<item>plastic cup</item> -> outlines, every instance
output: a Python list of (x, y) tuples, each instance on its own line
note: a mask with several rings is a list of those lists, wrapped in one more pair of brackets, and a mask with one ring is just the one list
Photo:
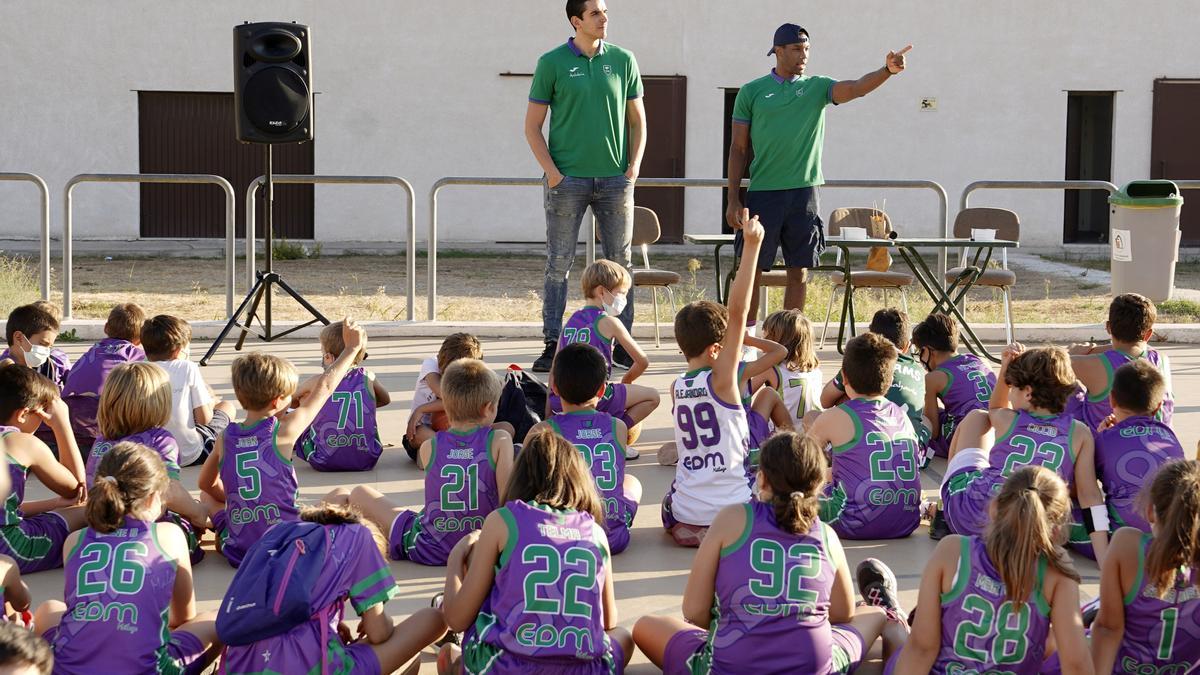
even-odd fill
[(997, 230), (993, 229), (971, 229), (972, 240), (977, 241), (988, 242), (995, 241)]
[(858, 227), (846, 227), (841, 229), (842, 238), (848, 240), (867, 240), (867, 229)]

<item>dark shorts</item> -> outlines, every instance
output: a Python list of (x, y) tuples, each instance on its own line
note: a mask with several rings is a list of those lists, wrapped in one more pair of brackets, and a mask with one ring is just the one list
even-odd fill
[[(747, 193), (745, 205), (752, 216), (757, 216), (765, 231), (765, 236), (759, 256), (757, 269), (765, 271), (773, 268), (778, 250), (782, 247), (784, 263), (787, 268), (812, 268), (818, 264), (818, 257), (825, 247), (823, 223), (819, 214), (819, 198), (817, 188), (807, 187), (787, 190), (763, 191), (752, 191)], [(735, 234), (735, 251), (740, 260), (743, 242), (742, 232), (738, 230)]]
[[(663, 675), (690, 675), (691, 671), (689, 660), (707, 649), (708, 632), (701, 629), (680, 631), (670, 638), (666, 647), (663, 658)], [(850, 673), (857, 669), (865, 656), (867, 645), (856, 629), (847, 624), (836, 624), (831, 627), (832, 639), (832, 655), (829, 673)]]
[(195, 430), (202, 439), (203, 446), (200, 455), (187, 466), (195, 466), (203, 464), (214, 448), (216, 438), (222, 435), (232, 420), (223, 410), (214, 409), (212, 418), (209, 423), (195, 426)]

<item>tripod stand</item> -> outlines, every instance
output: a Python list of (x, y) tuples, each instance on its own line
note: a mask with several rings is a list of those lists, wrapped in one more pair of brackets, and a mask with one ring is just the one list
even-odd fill
[[(264, 331), (254, 335), (267, 343), (319, 322), (327, 325), (331, 322), (272, 269), (273, 255), (273, 172), (272, 143), (265, 146), (265, 177), (263, 189), (265, 224), (265, 240), (266, 256), (265, 269), (257, 271), (256, 280), (239, 306), (232, 314), (218, 336), (200, 361), (200, 365), (205, 366), (235, 327), (241, 330), (234, 349), (240, 352), (248, 333), (253, 332), (253, 322), (257, 317)], [(313, 316), (311, 320), (278, 333), (272, 332), (272, 285), (277, 285)], [(258, 317), (258, 309), (261, 303), (264, 308), (263, 317)], [(244, 323), (238, 320), (244, 311), (245, 315)]]

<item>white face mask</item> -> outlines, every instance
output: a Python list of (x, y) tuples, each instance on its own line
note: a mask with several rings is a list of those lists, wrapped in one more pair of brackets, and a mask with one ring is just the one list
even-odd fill
[(625, 293), (613, 293), (611, 304), (606, 302), (602, 303), (602, 307), (607, 314), (614, 317), (620, 315), (627, 305), (627, 297)]
[(35, 369), (40, 368), (50, 357), (52, 348), (40, 345), (33, 345), (27, 338), (23, 338), (25, 343), (23, 347), (25, 365), (30, 368)]

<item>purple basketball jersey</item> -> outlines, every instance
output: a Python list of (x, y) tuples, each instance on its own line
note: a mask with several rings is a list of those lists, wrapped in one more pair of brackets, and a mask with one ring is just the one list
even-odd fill
[(998, 470), (997, 491), (1004, 480), (1019, 468), (1033, 465), (1042, 466), (1057, 473), (1069, 487), (1074, 481), (1075, 450), (1073, 444), (1074, 418), (1066, 413), (1049, 416), (1036, 415), (1024, 410), (1017, 410), (1014, 421), (1006, 433), (993, 444), (989, 454), (990, 469)]
[(824, 525), (817, 519), (807, 533), (798, 535), (779, 529), (771, 506), (755, 500), (745, 506), (745, 531), (737, 544), (722, 551), (715, 581), (715, 603), (707, 644), (689, 660), (692, 672), (744, 672), (751, 663), (755, 672), (831, 673), (832, 637), (828, 614), (836, 570), (827, 546)]
[(1197, 571), (1193, 569), (1182, 575), (1177, 575), (1177, 584), (1160, 598), (1154, 585), (1148, 582), (1144, 574), (1145, 561), (1152, 537), (1143, 533), (1138, 558), (1138, 576), (1134, 586), (1125, 597), (1125, 626), (1122, 640), (1115, 663), (1115, 671), (1125, 673), (1191, 673), (1200, 661), (1200, 590), (1197, 586)]
[(1007, 599), (1005, 586), (999, 573), (988, 556), (983, 540), (978, 537), (962, 537), (956, 582), (951, 591), (941, 595), (942, 621), (941, 649), (931, 671), (936, 674), (974, 672), (1002, 672), (1014, 675), (1037, 675), (1043, 663), (1045, 643), (1049, 632), (1049, 608), (1042, 590), (1047, 563), (1043, 557), (1037, 561), (1035, 583), (1030, 597), (1018, 607)]
[(372, 383), (365, 368), (357, 367), (349, 371), (323, 406), (313, 422), (297, 442), (294, 450), (317, 471), (362, 471), (374, 468), (382, 452), (382, 448), (376, 416), (376, 403)]
[[(397, 594), (396, 583), (369, 530), (362, 524), (328, 525), (332, 539), (311, 593), (314, 606), (328, 607), (336, 602), (339, 611), (329, 613), (329, 624), (326, 628), (328, 672), (342, 674), (361, 673), (378, 672), (379, 663), (366, 643), (348, 645), (343, 643), (337, 634), (337, 625), (342, 619), (342, 606), (347, 598), (355, 612), (360, 615), (371, 607), (386, 602)], [(322, 626), (317, 616), (283, 634), (245, 645), (227, 647), (220, 672), (236, 675), (275, 673), (320, 673), (322, 669)]]
[(904, 410), (886, 399), (858, 398), (838, 406), (852, 418), (856, 431), (855, 436), (845, 444), (832, 448), (832, 482), (827, 485), (821, 508), (821, 516), (840, 536), (851, 539), (880, 539), (906, 537), (919, 526), (921, 489), (918, 473), (918, 444), (914, 430)]
[(170, 478), (176, 480), (180, 479), (179, 454), (178, 445), (171, 433), (161, 427), (156, 427), (111, 441), (102, 437), (97, 438), (87, 459), (86, 466), (86, 477), (89, 488), (93, 484), (98, 467), (103, 457), (116, 445), (121, 442), (129, 442), (142, 444), (153, 450), (162, 458)]
[[(34, 370), (49, 379), (58, 387), (61, 393), (72, 367), (70, 359), (65, 352), (59, 349), (52, 349), (50, 356), (47, 361)], [(23, 362), (18, 360), (10, 354), (10, 350), (6, 348), (0, 355), (0, 360), (10, 358), (23, 366)]]
[(620, 668), (612, 660), (612, 649), (604, 629), (603, 589), (610, 562), (604, 530), (587, 513), (556, 510), (536, 504), (512, 501), (499, 510), (510, 532), (498, 564), (492, 589), (476, 620), (464, 637), (464, 663), (468, 672), (484, 672), (497, 662), (496, 672), (524, 672), (538, 668), (546, 672), (609, 673)]
[[(21, 505), (24, 500), (24, 492), (28, 472), (28, 468), (15, 460), (11, 455), (6, 453), (5, 457), (10, 480), (10, 491), (4, 502), (3, 521), (0, 526), (6, 527), (19, 524), (22, 519)], [(17, 427), (0, 425), (0, 439), (15, 433), (21, 433)]]
[[(1101, 354), (1107, 375), (1107, 386), (1101, 391), (1077, 395), (1068, 401), (1068, 411), (1095, 431), (1098, 427), (1112, 412), (1110, 396), (1115, 370), (1122, 366), (1139, 358), (1145, 358), (1166, 376), (1168, 372), (1164, 369), (1165, 357), (1156, 350), (1148, 349), (1138, 358), (1115, 349), (1110, 349)], [(1174, 401), (1169, 386), (1156, 419), (1169, 425), (1173, 419)]]
[(274, 416), (257, 421), (248, 427), (238, 423), (230, 424), (225, 431), (220, 476), (226, 495), (226, 508), (214, 515), (214, 524), (222, 539), (222, 552), (232, 565), (238, 565), (251, 545), (258, 540), (269, 527), (279, 522), (298, 520), (297, 498), (298, 484), (292, 462), (281, 455), (275, 442), (279, 420)]
[(557, 348), (560, 350), (573, 343), (582, 343), (589, 344), (597, 349), (604, 357), (608, 366), (608, 371), (611, 376), (613, 340), (605, 338), (599, 329), (599, 321), (608, 314), (602, 309), (594, 306), (585, 306), (572, 314), (564, 325), (562, 329)]
[(71, 367), (63, 388), (63, 397), (78, 395), (100, 395), (109, 373), (118, 365), (125, 363), (145, 360), (144, 349), (126, 340), (114, 338), (106, 338), (96, 343)]
[(437, 433), (431, 442), (431, 457), (425, 478), (425, 507), (405, 528), (398, 541), (392, 541), (392, 556), (397, 559), (406, 559), (426, 565), (445, 565), (449, 554), (458, 541), (471, 532), (481, 529), (485, 518), (499, 506), (496, 468), (491, 452), (493, 432), (489, 426), (480, 426), (468, 432), (445, 431)]
[(557, 433), (573, 444), (583, 455), (589, 465), (604, 505), (607, 535), (612, 553), (621, 553), (628, 545), (630, 536), (629, 531), (639, 505), (626, 497), (624, 488), (625, 466), (624, 445), (617, 432), (615, 419), (609, 414), (588, 410), (559, 414), (550, 419), (549, 423)]
[(169, 659), (168, 646), (170, 639), (168, 615), (176, 574), (176, 561), (161, 550), (152, 524), (126, 516), (123, 526), (106, 535), (86, 527), (67, 558), (64, 571), (66, 609), (52, 643), (55, 660), (55, 672), (96, 672), (150, 673), (161, 672), (159, 665)]
[(1170, 461), (1184, 458), (1184, 452), (1174, 432), (1167, 425), (1152, 418), (1139, 416), (1128, 418), (1097, 435), (1095, 449), (1096, 472), (1102, 484), (1113, 529), (1127, 525), (1149, 533), (1150, 526), (1136, 503), (1139, 491), (1151, 482), (1160, 467)]
[(940, 436), (931, 442), (935, 454), (945, 457), (948, 453), (951, 439), (958, 425), (967, 414), (975, 410), (987, 410), (991, 394), (996, 384), (996, 376), (989, 366), (980, 358), (972, 354), (963, 354), (954, 357), (942, 364), (937, 370), (946, 374), (948, 383), (938, 395), (943, 405), (943, 410), (939, 413)]

